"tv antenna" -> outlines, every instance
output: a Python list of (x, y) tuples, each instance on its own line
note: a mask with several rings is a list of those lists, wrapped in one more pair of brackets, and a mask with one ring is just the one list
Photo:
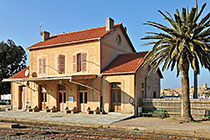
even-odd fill
[(40, 28), (40, 35), (43, 35), (41, 34), (42, 30), (43, 23), (40, 23), (39, 30)]

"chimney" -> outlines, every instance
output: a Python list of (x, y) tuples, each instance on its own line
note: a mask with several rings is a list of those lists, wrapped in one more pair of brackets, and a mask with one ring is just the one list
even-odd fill
[(42, 31), (41, 34), (42, 41), (44, 41), (48, 39), (49, 39), (50, 35), (50, 33), (46, 31)]
[(203, 87), (206, 91), (207, 89), (207, 83), (204, 83)]
[(124, 28), (127, 33), (127, 27), (124, 27)]
[(114, 20), (112, 18), (108, 17), (106, 19), (106, 31), (111, 30), (114, 26)]

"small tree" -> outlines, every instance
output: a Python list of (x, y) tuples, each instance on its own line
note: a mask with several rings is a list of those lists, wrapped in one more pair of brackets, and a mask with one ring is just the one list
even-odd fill
[(199, 22), (199, 19), (206, 5), (206, 2), (202, 7), (199, 12), (197, 1), (196, 2), (196, 7), (191, 9), (191, 11), (185, 8), (182, 8), (182, 13), (180, 13), (178, 9), (174, 15), (174, 19), (167, 11), (165, 16), (165, 14), (159, 10), (159, 12), (169, 23), (172, 27), (168, 27), (159, 23), (151, 21), (149, 21), (144, 25), (149, 25), (161, 30), (161, 33), (153, 32), (148, 32), (149, 35), (141, 39), (146, 40), (155, 40), (144, 45), (154, 45), (152, 50), (145, 56), (145, 60), (144, 65), (152, 65), (152, 69), (156, 71), (162, 62), (163, 63), (162, 70), (169, 69), (173, 70), (176, 65), (177, 73), (177, 77), (181, 71), (182, 98), (182, 106), (181, 117), (186, 121), (192, 121), (193, 119), (191, 114), (189, 94), (189, 71), (190, 65), (193, 70), (195, 70), (199, 73), (200, 69), (199, 65), (203, 66), (209, 70), (210, 70), (210, 44), (209, 46), (210, 40), (210, 12), (203, 18)]
[(2, 82), (3, 78), (8, 78), (15, 74), (16, 73), (20, 71), (26, 67), (26, 55), (25, 51), (22, 47), (18, 45), (18, 47), (12, 40), (8, 40), (7, 43), (3, 42), (4, 41), (0, 42), (0, 94), (6, 94), (10, 93), (10, 83), (4, 83)]

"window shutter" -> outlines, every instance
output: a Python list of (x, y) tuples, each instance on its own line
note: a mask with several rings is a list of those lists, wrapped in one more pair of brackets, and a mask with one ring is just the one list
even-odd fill
[(82, 60), (81, 63), (81, 68), (82, 72), (86, 72), (87, 70), (87, 53), (82, 53), (81, 60)]
[(65, 55), (59, 55), (59, 73), (63, 74), (64, 72), (65, 74)]
[(43, 73), (46, 73), (46, 58), (41, 59), (43, 60), (43, 67), (42, 65), (43, 69)]
[(39, 74), (43, 73), (42, 72), (42, 59), (39, 59)]
[(77, 59), (76, 55), (73, 55), (73, 72), (77, 72), (77, 68), (76, 70), (77, 66), (77, 64), (76, 57)]

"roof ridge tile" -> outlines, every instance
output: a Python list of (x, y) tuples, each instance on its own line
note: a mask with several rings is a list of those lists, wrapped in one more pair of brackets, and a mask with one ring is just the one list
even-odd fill
[[(83, 32), (86, 31), (93, 30), (101, 28), (105, 28), (107, 26), (98, 26), (100, 27), (96, 27), (85, 29), (81, 29), (83, 30), (69, 32), (57, 34), (52, 35), (51, 37), (58, 36), (65, 35), (73, 33)], [(121, 24), (119, 23), (120, 24), (116, 24), (113, 26), (117, 26)], [(107, 32), (107, 31), (106, 30), (106, 32)]]

